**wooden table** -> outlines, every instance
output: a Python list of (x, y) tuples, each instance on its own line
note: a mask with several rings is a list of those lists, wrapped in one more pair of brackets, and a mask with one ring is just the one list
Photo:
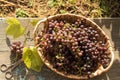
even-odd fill
[[(114, 63), (110, 70), (106, 73), (104, 73), (101, 75), (91, 79), (89, 80), (120, 80), (120, 18), (109, 18), (105, 19), (105, 18), (103, 19), (91, 19), (94, 21), (102, 28), (109, 37), (111, 41), (113, 48), (115, 56)], [(16, 73), (16, 75), (15, 75), (13, 80), (70, 80), (60, 76), (53, 72), (45, 66), (44, 66), (41, 72), (39, 73), (34, 72), (32, 71), (28, 72), (24, 71), (26, 72), (23, 71), (23, 73), (26, 73), (21, 77), (20, 77), (21, 75)], [(10, 51), (6, 43), (9, 41), (7, 39), (6, 41), (5, 29), (7, 25), (4, 18), (0, 18), (0, 65), (4, 63), (8, 65), (10, 64)], [(34, 28), (29, 25), (28, 25), (29, 21), (33, 20), (31, 19), (19, 19), (19, 21), (23, 24), (21, 25), (28, 26), (28, 31), (30, 31), (30, 35), (29, 33), (28, 37), (32, 38), (32, 32)], [(23, 41), (24, 37), (23, 36), (19, 38), (14, 40), (12, 37), (8, 36), (12, 43), (12, 41), (14, 41), (18, 40)], [(5, 73), (0, 72), (0, 80), (6, 80), (4, 74)], [(33, 40), (28, 40), (27, 43), (28, 46), (33, 46)]]

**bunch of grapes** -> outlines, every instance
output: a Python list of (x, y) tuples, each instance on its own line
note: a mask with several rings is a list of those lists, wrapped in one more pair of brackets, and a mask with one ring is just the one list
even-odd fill
[(100, 31), (96, 29), (91, 26), (86, 24), (86, 20), (84, 19), (78, 19), (74, 22), (69, 22), (62, 20), (64, 21), (52, 20), (50, 21), (48, 27), (43, 30), (41, 35), (40, 33), (36, 38), (37, 45), (41, 48), (44, 54), (43, 55), (53, 66), (55, 68), (59, 71), (63, 72), (67, 74), (84, 75), (89, 75), (97, 70), (100, 65), (103, 65), (104, 67), (108, 66), (110, 62), (110, 58), (109, 55), (110, 53), (107, 47), (106, 48), (108, 38), (100, 34), (99, 35)]
[(11, 57), (14, 59), (13, 62), (17, 61), (22, 58), (22, 54), (23, 50), (22, 51), (23, 47), (23, 44), (19, 41), (15, 41), (17, 42), (13, 42), (10, 47)]

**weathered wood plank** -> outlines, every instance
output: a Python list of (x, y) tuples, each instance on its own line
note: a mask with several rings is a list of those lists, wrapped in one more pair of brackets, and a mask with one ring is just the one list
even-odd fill
[[(104, 31), (109, 37), (111, 41), (115, 55), (115, 58), (114, 63), (112, 67), (107, 73), (103, 73), (103, 74), (92, 79), (90, 80), (120, 80), (120, 68), (119, 70), (120, 66), (120, 18), (115, 18), (113, 19), (93, 19), (93, 21), (95, 21)], [(7, 47), (6, 40), (5, 29), (7, 25), (5, 22), (5, 20), (6, 19), (2, 18), (0, 20), (0, 65), (4, 63), (8, 64), (10, 63), (10, 59), (9, 56), (10, 56), (9, 52), (9, 48)], [(64, 78), (56, 74), (50, 70), (48, 68), (44, 67), (41, 73), (37, 74), (32, 73), (35, 75), (33, 76), (35, 76), (43, 78), (45, 80), (70, 80), (65, 78)], [(33, 19), (29, 19), (25, 18), (27, 19), (19, 19), (23, 26), (24, 24), (25, 28), (26, 26), (30, 26), (28, 28), (29, 31), (30, 29), (30, 37), (32, 37), (32, 32), (34, 28), (35, 27), (32, 27), (29, 25), (28, 24), (29, 21)], [(33, 41), (27, 41), (27, 45), (30, 46), (32, 45), (33, 47), (34, 43)], [(4, 80), (4, 74), (0, 72), (0, 80)], [(23, 36), (17, 39), (14, 39), (16, 40), (24, 41), (24, 37)], [(12, 43), (13, 40), (14, 42), (14, 40), (13, 38), (9, 36), (9, 37)], [(41, 79), (36, 79), (36, 80), (40, 80)]]

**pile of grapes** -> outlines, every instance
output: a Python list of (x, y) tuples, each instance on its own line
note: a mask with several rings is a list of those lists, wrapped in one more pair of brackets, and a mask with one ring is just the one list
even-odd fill
[(23, 45), (20, 41), (16, 41), (12, 43), (10, 47), (11, 54), (11, 58), (13, 63), (17, 61), (22, 58), (23, 49)]
[(89, 25), (86, 24), (86, 20), (84, 19), (76, 19), (76, 21), (74, 22), (68, 22), (64, 20), (53, 20), (49, 21), (48, 27), (45, 27), (43, 31), (42, 29), (42, 34), (39, 34), (36, 38), (36, 42), (39, 46), (43, 52), (43, 56), (54, 66), (52, 67), (61, 72), (65, 74), (80, 75), (89, 75), (97, 70), (100, 65), (106, 67), (109, 65), (110, 61), (110, 56), (109, 58), (110, 53), (107, 47), (106, 48), (108, 38), (100, 34), (100, 30), (98, 30)]

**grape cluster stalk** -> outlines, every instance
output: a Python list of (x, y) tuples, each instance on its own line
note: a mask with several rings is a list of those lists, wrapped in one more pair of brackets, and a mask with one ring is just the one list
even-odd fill
[(95, 29), (95, 28), (90, 25), (87, 25), (86, 20), (84, 19), (77, 19), (76, 21), (72, 22), (68, 22), (64, 20), (59, 21), (57, 20), (53, 20), (49, 21), (48, 27), (45, 27), (43, 31), (42, 29), (42, 34), (39, 34), (36, 38), (36, 42), (42, 50), (43, 52), (43, 56), (54, 66), (52, 67), (56, 69), (59, 71), (64, 73), (64, 74), (83, 75), (89, 75), (97, 70), (100, 65), (106, 67), (109, 65), (110, 61), (110, 56), (109, 58), (110, 53), (107, 47), (107, 37), (104, 36), (100, 34), (100, 30)]

